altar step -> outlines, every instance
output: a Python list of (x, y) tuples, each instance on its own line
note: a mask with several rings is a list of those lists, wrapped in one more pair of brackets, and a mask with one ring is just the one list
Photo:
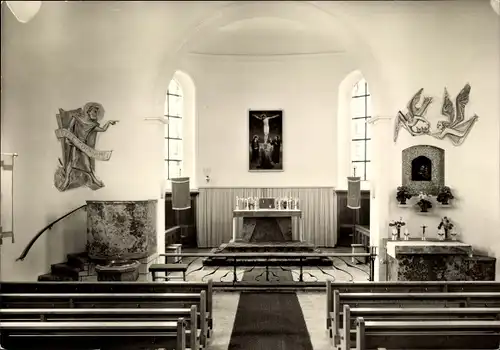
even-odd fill
[[(296, 241), (268, 242), (247, 242), (237, 241), (222, 245), (212, 250), (211, 253), (219, 254), (230, 253), (292, 253), (296, 254), (305, 253), (321, 253), (321, 251), (312, 244), (304, 242)], [(333, 266), (333, 261), (329, 258), (325, 257), (311, 258), (284, 258), (284, 257), (268, 259), (259, 259), (254, 257), (244, 258), (237, 258), (237, 264), (248, 266), (274, 266), (291, 267), (301, 265), (305, 267), (310, 266)], [(235, 261), (222, 256), (220, 257), (210, 257), (203, 260), (203, 266), (233, 266)]]
[(86, 251), (81, 253), (73, 253), (67, 255), (67, 261), (63, 263), (53, 264), (51, 265), (51, 269), (49, 273), (40, 275), (38, 277), (38, 281), (79, 281), (81, 274), (88, 271), (89, 265), (89, 261)]

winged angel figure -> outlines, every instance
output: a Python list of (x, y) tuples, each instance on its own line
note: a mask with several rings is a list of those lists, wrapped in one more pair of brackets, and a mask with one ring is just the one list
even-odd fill
[(405, 129), (413, 136), (428, 134), (430, 129), (430, 123), (425, 117), (426, 112), (433, 99), (432, 97), (424, 97), (424, 98), (419, 108), (417, 105), (421, 99), (423, 88), (421, 88), (413, 97), (409, 102), (407, 107), (408, 111), (405, 115), (399, 110), (396, 120), (394, 132), (394, 142), (396, 142), (401, 126)]
[(476, 114), (467, 120), (465, 120), (465, 107), (469, 101), (469, 98), (471, 87), (468, 83), (465, 86), (457, 96), (456, 101), (456, 105), (455, 109), (446, 88), (444, 91), (444, 99), (441, 113), (448, 118), (448, 121), (439, 121), (437, 124), (438, 131), (431, 134), (433, 136), (439, 139), (444, 139), (447, 135), (455, 147), (461, 145), (464, 141), (475, 123), (479, 118)]

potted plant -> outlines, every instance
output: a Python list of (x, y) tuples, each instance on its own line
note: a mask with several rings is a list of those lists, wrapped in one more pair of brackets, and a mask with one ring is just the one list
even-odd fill
[(397, 221), (392, 220), (389, 224), (390, 227), (393, 227), (393, 230), (396, 230), (396, 233), (397, 239), (400, 239), (400, 235), (401, 227), (405, 226), (406, 224), (401, 216), (400, 219)]
[(440, 223), (438, 226), (438, 230), (444, 230), (445, 239), (447, 240), (449, 237), (449, 235), (454, 226), (453, 224), (448, 217), (447, 218), (446, 216), (442, 218)]
[(447, 205), (449, 204), (449, 200), (454, 199), (454, 197), (449, 186), (443, 186), (439, 188), (438, 193), (436, 200), (443, 205)]
[(419, 200), (416, 204), (419, 206), (420, 210), (420, 212), (428, 212), (428, 208), (432, 208), (432, 204), (430, 200), (430, 196), (427, 194), (423, 192), (420, 192), (418, 196)]
[(412, 196), (411, 192), (410, 191), (407, 186), (399, 186), (398, 188), (397, 186), (397, 191), (396, 198), (399, 203), (399, 204), (404, 205), (406, 204), (406, 200), (411, 198)]

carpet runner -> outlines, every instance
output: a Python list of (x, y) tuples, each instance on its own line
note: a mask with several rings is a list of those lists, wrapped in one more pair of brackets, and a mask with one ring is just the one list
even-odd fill
[[(241, 292), (230, 342), (228, 350), (313, 350), (310, 338), (297, 296), (294, 292), (286, 292), (282, 293), (266, 292), (257, 293), (251, 292)], [(292, 281), (292, 274), (288, 271), (283, 271), (279, 269), (273, 269), (274, 274), (278, 276), (279, 281)], [(253, 271), (244, 273), (243, 281), (255, 281), (255, 277), (264, 271), (264, 269), (254, 269)], [(277, 277), (270, 275), (270, 281), (276, 281)], [(265, 272), (260, 279), (265, 281)]]

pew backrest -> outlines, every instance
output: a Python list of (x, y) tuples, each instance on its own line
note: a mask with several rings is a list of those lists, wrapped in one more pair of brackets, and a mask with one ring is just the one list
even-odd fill
[[(413, 349), (429, 349), (430, 347), (444, 349), (494, 349), (500, 345), (500, 321), (489, 321), (485, 320), (477, 321), (462, 320), (434, 321), (366, 321), (360, 316), (356, 321), (356, 350), (362, 350), (375, 349), (379, 347), (396, 348), (408, 348), (409, 345)], [(343, 344), (343, 348), (351, 348), (351, 344), (350, 339)]]
[(50, 281), (44, 282), (4, 282), (0, 283), (0, 293), (14, 294), (35, 293), (45, 293), (49, 294), (56, 293), (60, 294), (69, 293), (80, 293), (84, 294), (97, 293), (112, 293), (116, 294), (129, 293), (144, 293), (148, 294), (155, 293), (199, 293), (205, 290), (206, 298), (206, 309), (209, 314), (212, 314), (213, 296), (213, 281), (209, 280), (206, 282), (194, 282), (190, 281), (184, 282), (177, 281), (157, 282), (109, 282), (105, 281), (99, 282), (87, 282), (63, 281), (54, 282)]
[(0, 327), (4, 347), (16, 349), (64, 349), (81, 348), (87, 346), (99, 348), (106, 344), (110, 348), (118, 349), (128, 346), (137, 346), (135, 340), (140, 339), (147, 344), (153, 343), (158, 346), (171, 350), (176, 349), (186, 350), (186, 337), (190, 335), (190, 331), (186, 330), (185, 320), (181, 318), (176, 322), (47, 322), (1, 322)]
[[(23, 309), (0, 309), (0, 322), (28, 322), (39, 321), (43, 322), (48, 321), (52, 322), (77, 321), (126, 322), (153, 321), (153, 320), (163, 322), (176, 320), (183, 318), (186, 322), (187, 328), (192, 331), (199, 328), (201, 332), (198, 340), (204, 345), (205, 344), (208, 330), (208, 321), (203, 313), (199, 313), (196, 306), (192, 304), (191, 308), (160, 308), (156, 309), (152, 308), (122, 308), (100, 309), (92, 308), (88, 309), (76, 308), (54, 309), (37, 309), (33, 308)], [(190, 345), (194, 348), (198, 341), (195, 337), (197, 336), (197, 332), (191, 332)]]

